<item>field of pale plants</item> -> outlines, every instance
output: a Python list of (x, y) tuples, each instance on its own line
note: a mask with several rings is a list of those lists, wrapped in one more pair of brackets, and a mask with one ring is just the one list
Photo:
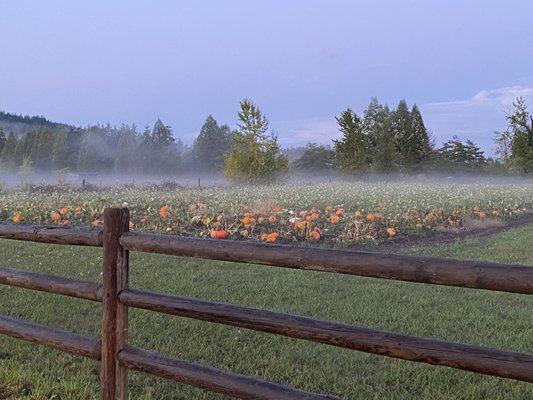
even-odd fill
[(302, 184), (238, 187), (218, 187), (199, 189), (161, 186), (140, 188), (123, 187), (86, 190), (70, 187), (5, 191), (1, 193), (0, 210), (0, 221), (4, 222), (64, 226), (82, 226), (101, 229), (103, 209), (109, 206), (126, 206), (131, 209), (131, 230), (222, 239), (249, 240), (284, 243), (324, 243), (336, 245), (347, 245), (367, 241), (378, 243), (412, 235), (422, 235), (438, 229), (461, 228), (471, 220), (509, 219), (521, 216), (533, 205), (533, 184), (527, 183), (492, 184), (486, 183), (451, 184), (407, 183), (339, 183)]

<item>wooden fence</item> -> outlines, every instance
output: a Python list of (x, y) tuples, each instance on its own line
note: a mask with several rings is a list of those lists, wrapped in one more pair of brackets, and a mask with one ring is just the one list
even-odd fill
[(425, 283), (447, 285), (533, 295), (533, 268), (526, 266), (409, 256), (260, 244), (129, 232), (129, 213), (128, 209), (112, 208), (105, 210), (103, 231), (84, 229), (14, 225), (0, 225), (0, 238), (59, 244), (103, 247), (103, 284), (88, 282), (8, 268), (0, 268), (0, 284), (3, 284), (102, 302), (102, 318), (101, 339), (0, 315), (0, 333), (78, 355), (101, 360), (101, 398), (106, 400), (127, 399), (128, 369), (140, 371), (242, 399), (339, 399), (335, 396), (310, 393), (285, 387), (255, 378), (236, 374), (178, 359), (169, 358), (153, 352), (128, 345), (128, 308), (132, 307), (276, 334), (360, 351), (524, 381), (533, 383), (533, 355), (449, 342), (318, 320), (305, 317), (129, 288), (129, 251), (137, 251), (301, 269)]

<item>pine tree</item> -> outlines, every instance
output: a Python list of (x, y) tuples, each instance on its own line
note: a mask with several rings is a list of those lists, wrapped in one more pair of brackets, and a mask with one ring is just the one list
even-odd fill
[(336, 119), (339, 129), (343, 136), (338, 140), (333, 140), (336, 157), (339, 165), (344, 170), (358, 172), (368, 170), (372, 161), (372, 154), (370, 148), (370, 141), (368, 135), (364, 133), (364, 128), (359, 117), (349, 108), (342, 112)]
[(114, 164), (114, 157), (116, 153), (116, 135), (111, 127), (108, 125), (104, 127), (100, 126), (90, 126), (85, 132), (81, 141), (78, 159), (77, 168), (80, 171), (89, 172), (110, 171)]
[(69, 168), (69, 162), (70, 156), (68, 142), (68, 135), (65, 129), (60, 129), (56, 132), (52, 152), (52, 166), (53, 170), (58, 171), (63, 171)]
[(276, 136), (267, 133), (268, 129), (268, 121), (256, 105), (246, 98), (240, 104), (241, 108), (238, 114), (239, 121), (237, 130), (232, 133), (232, 149), (225, 161), (225, 172), (227, 177), (235, 183), (249, 183), (268, 182), (273, 180), (281, 173), (287, 171), (288, 161), (280, 152), (280, 148)]
[(413, 126), (411, 114), (407, 105), (406, 101), (402, 99), (395, 110), (391, 114), (391, 122), (396, 144), (396, 151), (398, 156), (396, 162), (401, 166), (405, 168), (409, 168), (418, 161), (416, 155), (419, 146), (414, 141), (412, 128)]
[(363, 124), (363, 130), (370, 139), (372, 152), (373, 168), (378, 171), (391, 171), (396, 167), (395, 161), (397, 156), (395, 139), (391, 119), (391, 113), (387, 105), (382, 105), (378, 102), (377, 98), (373, 97), (364, 113)]
[(18, 146), (18, 142), (17, 138), (13, 132), (10, 132), (6, 139), (5, 143), (3, 147), (1, 156), (2, 158), (3, 164), (9, 168), (13, 168), (17, 165), (16, 162), (16, 153)]
[(420, 168), (423, 163), (428, 160), (431, 152), (431, 141), (424, 124), (422, 116), (418, 108), (415, 103), (410, 111), (405, 100), (401, 100), (391, 116), (393, 129), (396, 142), (397, 163), (405, 169), (411, 169)]
[(4, 148), (7, 138), (6, 139), (5, 131), (3, 127), (0, 127), (0, 156), (1, 156), (3, 148)]
[(443, 168), (444, 167), (458, 171), (467, 171), (479, 169), (487, 163), (483, 152), (472, 140), (467, 140), (463, 143), (458, 136), (453, 136), (452, 139), (444, 143), (442, 147), (437, 151), (444, 162)]
[(113, 168), (115, 173), (135, 173), (138, 168), (138, 161), (137, 157), (138, 151), (138, 142), (137, 135), (134, 130), (127, 126), (123, 126), (120, 131), (118, 139), (117, 150), (114, 162), (114, 166)]
[(415, 162), (420, 165), (428, 161), (433, 151), (433, 147), (431, 138), (426, 128), (420, 111), (416, 104), (414, 104), (411, 110), (411, 114), (412, 132), (414, 140), (413, 141), (418, 146), (414, 147), (417, 150), (413, 153)]
[(314, 143), (308, 143), (302, 155), (296, 160), (292, 164), (293, 169), (297, 171), (308, 172), (326, 172), (332, 170), (335, 165), (336, 157), (335, 151), (328, 147)]
[(161, 120), (158, 118), (152, 130), (150, 144), (152, 154), (150, 158), (152, 162), (149, 166), (149, 171), (156, 173), (164, 173), (168, 174), (177, 171), (180, 165), (180, 156), (175, 145), (175, 141), (170, 127), (163, 124)]
[(227, 125), (219, 126), (213, 117), (210, 114), (206, 119), (197, 138), (195, 140), (193, 147), (193, 155), (195, 163), (199, 169), (210, 171), (218, 171), (223, 167), (225, 159), (229, 153), (231, 140), (229, 127)]

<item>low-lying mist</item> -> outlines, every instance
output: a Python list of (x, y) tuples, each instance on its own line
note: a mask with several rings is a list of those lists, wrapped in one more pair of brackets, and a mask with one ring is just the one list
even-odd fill
[[(134, 187), (145, 188), (157, 186), (171, 189), (180, 187), (191, 188), (225, 187), (233, 186), (233, 184), (221, 174), (200, 172), (168, 175), (119, 174), (95, 173), (54, 173), (37, 171), (30, 174), (25, 174), (14, 172), (6, 172), (0, 173), (0, 190), (7, 191), (35, 189), (46, 186), (50, 188), (54, 186), (85, 190), (95, 190), (115, 187)], [(467, 173), (461, 174), (431, 173), (410, 174), (392, 173), (388, 174), (378, 173), (359, 175), (351, 175), (333, 172), (318, 172), (312, 173), (292, 172), (281, 177), (272, 183), (280, 185), (305, 185), (335, 183), (346, 185), (353, 183), (402, 182), (408, 183), (449, 184), (533, 184), (533, 177), (523, 176), (503, 175), (499, 176)], [(251, 184), (247, 186), (260, 186), (266, 184)]]

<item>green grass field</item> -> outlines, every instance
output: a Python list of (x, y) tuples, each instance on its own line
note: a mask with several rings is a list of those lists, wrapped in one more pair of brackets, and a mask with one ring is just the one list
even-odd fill
[[(299, 314), (356, 325), (524, 352), (533, 352), (533, 296), (427, 285), (277, 268), (132, 253), (131, 284), (135, 287)], [(533, 399), (533, 385), (440, 367), (399, 360), (230, 327), (136, 310), (131, 311), (131, 343), (170, 355), (236, 372), (248, 374), (307, 390), (334, 394), (349, 399)], [(0, 336), (0, 399), (98, 399), (98, 363)], [(0, 285), (0, 313), (89, 334), (99, 334), (100, 304)], [(101, 252), (97, 249), (46, 245), (2, 240), (0, 244), (1, 265), (90, 280), (101, 280)], [(533, 225), (485, 238), (464, 240), (452, 245), (404, 249), (407, 253), (487, 260), (533, 265)], [(131, 399), (214, 399), (222, 397), (143, 374), (131, 373)]]

